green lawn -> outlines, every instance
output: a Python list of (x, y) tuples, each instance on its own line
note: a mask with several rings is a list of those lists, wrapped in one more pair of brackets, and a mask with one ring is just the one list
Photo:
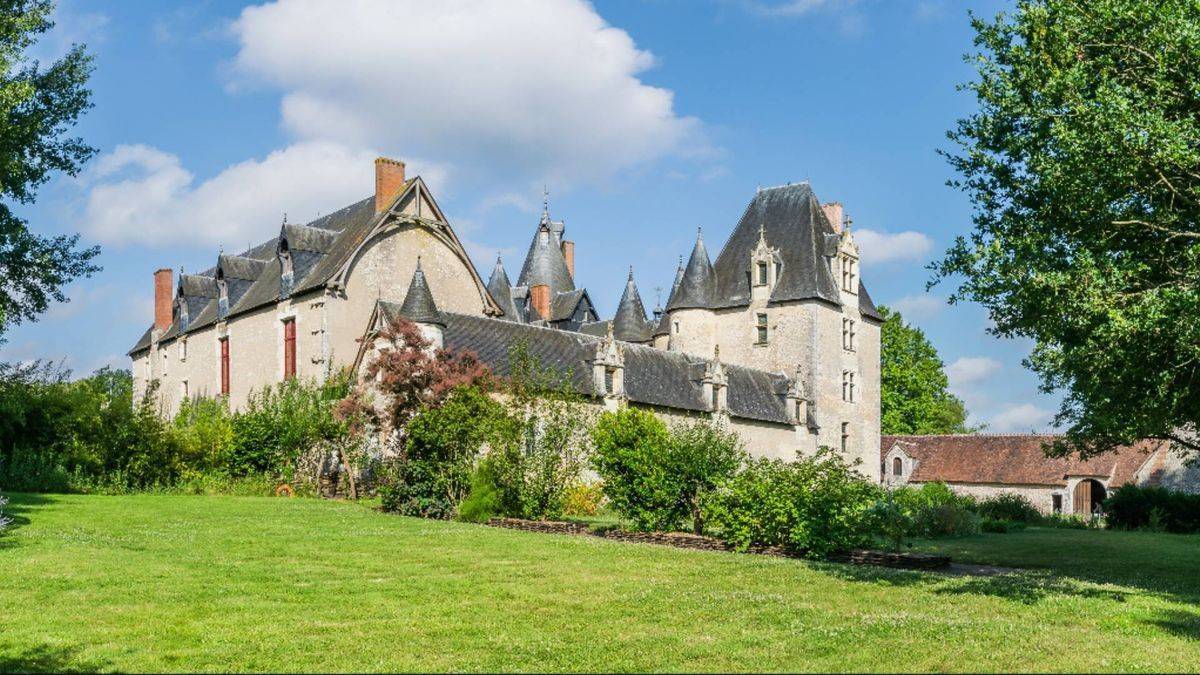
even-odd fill
[[(11, 505), (20, 525), (0, 542), (0, 671), (23, 670), (985, 670), (1195, 670), (1200, 668), (1200, 537), (1049, 530), (979, 537), (937, 545), (982, 562), (1041, 565), (1062, 570), (1062, 577), (1037, 571), (1014, 577), (958, 578), (536, 534), (388, 516), (357, 505), (300, 499), (164, 496), (17, 496)], [(1113, 559), (1143, 561), (1145, 573)]]

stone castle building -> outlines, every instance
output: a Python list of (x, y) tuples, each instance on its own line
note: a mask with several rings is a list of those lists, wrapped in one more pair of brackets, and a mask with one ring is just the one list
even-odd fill
[(155, 272), (155, 320), (131, 350), (136, 393), (156, 379), (164, 413), (172, 414), (186, 397), (225, 395), (234, 409), (245, 404), (251, 392), (291, 377), (322, 379), (344, 365), (361, 365), (378, 329), (396, 315), (413, 321), (440, 346), (473, 351), (498, 374), (506, 374), (509, 346), (521, 341), (544, 364), (571, 373), (577, 389), (603, 406), (642, 405), (667, 418), (711, 416), (731, 425), (753, 455), (790, 459), (827, 445), (839, 451), (870, 477), (879, 478), (880, 400), (880, 317), (860, 279), (858, 251), (837, 203), (821, 205), (807, 183), (758, 190), (714, 263), (699, 234), (686, 264), (681, 263), (666, 305), (647, 315), (631, 271), (615, 316), (601, 320), (586, 290), (575, 285), (575, 251), (562, 223), (543, 211), (515, 285), (499, 259), (485, 284), (421, 177), (406, 179), (402, 161), (376, 159), (375, 195), (306, 224), (283, 223), (276, 237), (236, 255), (221, 253), (211, 269), (174, 278), (169, 268)]

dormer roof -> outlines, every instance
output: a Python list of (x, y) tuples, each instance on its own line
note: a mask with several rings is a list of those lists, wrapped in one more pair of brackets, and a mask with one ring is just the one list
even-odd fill
[(412, 322), (445, 326), (444, 318), (437, 307), (418, 258), (418, 262), (403, 303), (400, 308), (400, 315)]
[(501, 259), (498, 255), (496, 263), (487, 284), (487, 289), (503, 312), (502, 319), (512, 321), (520, 321), (520, 315), (513, 300), (512, 287)]

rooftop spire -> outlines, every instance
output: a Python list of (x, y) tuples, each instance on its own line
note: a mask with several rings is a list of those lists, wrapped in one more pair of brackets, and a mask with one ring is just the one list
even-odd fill
[(707, 308), (712, 304), (715, 294), (715, 274), (704, 244), (699, 227), (696, 242), (684, 272), (668, 304), (667, 310), (691, 308)]
[(652, 337), (652, 326), (647, 322), (646, 313), (640, 295), (633, 277), (633, 269), (631, 265), (628, 279), (616, 313), (611, 323), (616, 338), (628, 342), (648, 342)]
[(413, 322), (445, 326), (444, 320), (436, 305), (421, 265), (420, 257), (418, 257), (417, 264), (403, 303), (400, 309), (401, 316)]

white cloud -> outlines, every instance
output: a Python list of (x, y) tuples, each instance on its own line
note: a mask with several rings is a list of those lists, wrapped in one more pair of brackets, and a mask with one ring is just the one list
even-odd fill
[(959, 388), (985, 380), (993, 375), (1002, 368), (1001, 362), (989, 357), (978, 356), (974, 357), (960, 357), (945, 368), (952, 387)]
[(1004, 411), (992, 416), (989, 425), (989, 431), (1006, 432), (1017, 432), (1044, 431), (1051, 420), (1052, 412), (1028, 403), (1008, 406)]
[(931, 318), (939, 314), (946, 305), (945, 299), (927, 294), (916, 294), (906, 296), (885, 304), (890, 308), (900, 312), (906, 321)]
[[(250, 159), (228, 167), (214, 177), (197, 184), (192, 173), (185, 169), (177, 156), (143, 145), (122, 145), (100, 157), (84, 180), (91, 187), (85, 210), (85, 227), (91, 236), (106, 244), (166, 245), (183, 243), (225, 246), (233, 251), (275, 235), (285, 211), (292, 222), (302, 222), (370, 195), (373, 189), (373, 161), (376, 153), (366, 150), (354, 151), (336, 143), (308, 142), (289, 146), (260, 159)], [(427, 165), (422, 176), (434, 184), (444, 180), (445, 170)], [(421, 167), (410, 162), (410, 174), (419, 172)]]
[(895, 233), (887, 233), (864, 228), (853, 231), (854, 239), (864, 260), (870, 263), (881, 263), (895, 261), (914, 261), (922, 259), (932, 248), (932, 240), (925, 234), (914, 231), (906, 231)]
[(244, 9), (232, 29), (241, 46), (234, 62), (235, 86), (265, 84), (283, 91), (281, 108), (284, 127), (299, 139), (332, 141), (354, 147), (377, 147), (405, 158), (411, 153), (450, 162), (459, 170), (499, 181), (560, 185), (574, 181), (604, 181), (618, 171), (703, 145), (698, 120), (675, 113), (672, 91), (644, 84), (638, 76), (655, 64), (653, 55), (638, 48), (627, 32), (608, 25), (589, 3), (579, 0), (457, 0), (431, 3), (420, 0), (352, 0), (336, 3), (307, 0), (281, 0)]
[(55, 25), (34, 44), (29, 53), (32, 57), (48, 63), (64, 56), (73, 45), (86, 44), (93, 54), (96, 46), (105, 42), (110, 21), (108, 16), (100, 12), (79, 11), (73, 2), (62, 2), (56, 7), (52, 17)]

